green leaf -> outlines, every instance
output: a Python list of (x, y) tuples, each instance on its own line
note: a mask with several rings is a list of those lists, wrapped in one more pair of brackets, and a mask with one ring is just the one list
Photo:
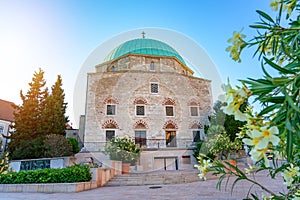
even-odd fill
[(294, 101), (292, 99), (287, 93), (284, 89), (284, 92), (286, 99), (288, 103), (291, 107), (293, 109), (297, 111), (298, 112), (300, 112), (300, 111), (299, 107), (296, 106)]
[(249, 27), (257, 29), (270, 29), (270, 26), (257, 24), (255, 25), (250, 25)]
[(276, 23), (274, 21), (269, 15), (262, 11), (258, 10), (256, 12), (262, 17), (269, 21), (273, 23)]
[(258, 115), (261, 116), (270, 112), (274, 110), (275, 109), (279, 108), (281, 106), (278, 104), (274, 104), (272, 105), (267, 107), (262, 110)]
[(270, 60), (265, 57), (264, 56), (264, 60), (267, 61), (265, 62), (275, 69), (284, 74), (296, 74), (296, 72), (286, 69), (276, 64)]
[(287, 161), (290, 162), (292, 157), (293, 145), (293, 140), (292, 133), (291, 131), (287, 131), (287, 142), (286, 147)]
[(272, 81), (273, 85), (280, 86), (287, 84), (291, 81), (291, 79), (284, 77), (274, 77), (276, 78), (272, 78)]
[(285, 100), (285, 96), (273, 96), (269, 97), (263, 97), (259, 99), (260, 101), (264, 102), (273, 103), (277, 103), (282, 104)]

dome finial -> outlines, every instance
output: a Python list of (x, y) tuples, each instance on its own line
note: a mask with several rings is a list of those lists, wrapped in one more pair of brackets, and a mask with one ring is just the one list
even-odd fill
[(145, 34), (146, 34), (144, 31), (140, 34), (142, 34), (142, 38), (145, 38)]

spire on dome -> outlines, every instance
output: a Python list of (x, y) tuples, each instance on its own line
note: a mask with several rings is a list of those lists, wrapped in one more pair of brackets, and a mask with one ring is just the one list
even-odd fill
[(144, 31), (140, 34), (142, 34), (142, 38), (145, 38), (145, 34), (146, 34)]

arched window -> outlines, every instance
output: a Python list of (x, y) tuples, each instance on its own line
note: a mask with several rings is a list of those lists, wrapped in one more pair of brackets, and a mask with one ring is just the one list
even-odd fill
[(191, 117), (198, 117), (200, 116), (199, 111), (199, 107), (200, 103), (195, 100), (191, 99), (193, 100), (189, 101), (188, 106), (189, 106), (190, 114)]
[(155, 71), (155, 66), (153, 60), (150, 64), (150, 69), (151, 71)]
[(168, 98), (163, 101), (163, 105), (165, 106), (165, 113), (167, 117), (171, 117), (175, 116), (174, 110), (175, 102), (173, 99)]
[(146, 100), (142, 98), (139, 98), (134, 101), (135, 105), (135, 110), (136, 116), (145, 116), (146, 114), (146, 106), (147, 102)]
[(116, 70), (115, 66), (112, 66), (111, 69), (112, 72), (115, 72)]
[(104, 102), (106, 105), (106, 115), (112, 116), (116, 115), (118, 101), (117, 99), (112, 97), (113, 96), (110, 96), (104, 100)]
[(106, 121), (103, 125), (102, 123), (102, 128), (105, 129), (106, 139), (106, 141), (112, 140), (115, 136), (115, 132), (117, 128), (118, 129), (119, 128), (117, 123), (113, 120), (109, 119), (111, 120)]
[(203, 125), (199, 122), (194, 121), (190, 127), (192, 133), (193, 141), (194, 142), (199, 142), (201, 140), (205, 140), (205, 135), (203, 127)]
[(136, 122), (134, 127), (135, 131), (135, 143), (138, 148), (145, 148), (146, 146), (146, 130), (148, 127), (145, 121), (140, 120)]

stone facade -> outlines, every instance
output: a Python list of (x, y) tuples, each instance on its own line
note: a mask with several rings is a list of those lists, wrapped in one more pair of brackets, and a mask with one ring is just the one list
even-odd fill
[[(212, 100), (211, 81), (193, 76), (193, 71), (177, 59), (172, 57), (141, 55), (130, 54), (96, 66), (96, 72), (88, 74), (86, 109), (85, 133), (84, 144), (89, 151), (102, 151), (106, 142), (108, 137), (112, 134), (119, 137), (125, 136), (136, 137), (137, 132), (144, 134), (139, 144), (143, 150), (139, 165), (142, 165), (144, 170), (155, 170), (163, 168), (169, 168), (162, 164), (170, 162), (169, 169), (180, 169), (189, 168), (193, 165), (192, 150), (196, 137), (203, 139), (204, 134), (203, 126), (208, 123), (207, 116), (211, 114), (212, 108)], [(195, 136), (195, 134), (200, 134), (200, 136)]]

